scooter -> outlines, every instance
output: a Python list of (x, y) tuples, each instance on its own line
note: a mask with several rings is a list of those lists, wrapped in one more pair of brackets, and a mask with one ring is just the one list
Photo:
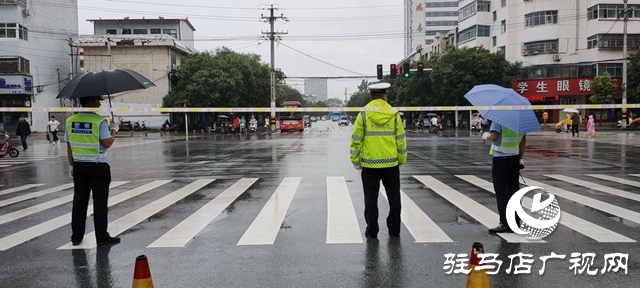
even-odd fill
[(137, 131), (146, 131), (147, 129), (145, 123), (145, 121), (143, 120), (141, 125), (138, 121), (134, 122), (133, 127), (134, 130)]
[(20, 154), (19, 153), (18, 149), (12, 147), (11, 143), (9, 139), (9, 134), (8, 134), (4, 132), (0, 132), (1, 133), (3, 134), (3, 137), (5, 141), (3, 145), (1, 146), (0, 147), (0, 158), (1, 158), (7, 155), (14, 158), (18, 156)]
[(257, 123), (251, 123), (249, 126), (249, 133), (257, 133)]

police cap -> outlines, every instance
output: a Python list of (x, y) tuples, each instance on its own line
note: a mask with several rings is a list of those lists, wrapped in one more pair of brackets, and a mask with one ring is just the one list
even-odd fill
[(386, 93), (388, 88), (392, 85), (388, 83), (376, 83), (378, 84), (373, 84), (368, 86), (368, 91), (369, 89), (370, 93)]

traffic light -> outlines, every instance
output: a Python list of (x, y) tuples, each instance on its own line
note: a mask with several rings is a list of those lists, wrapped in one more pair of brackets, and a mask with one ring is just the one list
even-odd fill
[(390, 79), (395, 79), (397, 74), (397, 71), (396, 64), (390, 64)]
[(409, 62), (405, 62), (403, 65), (403, 74), (404, 78), (409, 78), (410, 74), (410, 64)]
[(419, 76), (423, 76), (424, 72), (424, 66), (422, 62), (419, 62), (417, 65), (417, 75)]
[(382, 64), (378, 64), (377, 67), (377, 78), (381, 80), (382, 78), (383, 80), (383, 66)]

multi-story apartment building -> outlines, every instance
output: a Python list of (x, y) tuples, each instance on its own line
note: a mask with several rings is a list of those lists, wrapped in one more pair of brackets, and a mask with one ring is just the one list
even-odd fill
[(428, 45), (433, 44), (436, 33), (444, 34), (457, 27), (458, 13), (458, 1), (454, 0), (416, 0), (405, 0), (404, 4), (405, 48), (404, 56), (407, 57), (413, 54), (415, 51), (424, 49)]
[[(0, 107), (57, 107), (65, 104), (60, 100), (55, 99), (59, 91), (69, 77), (72, 70), (69, 58), (70, 48), (68, 39), (78, 35), (78, 21), (77, 2), (66, 0), (33, 1), (27, 0), (0, 0)], [(50, 115), (46, 112), (0, 112), (0, 121), (7, 130), (13, 127), (21, 116), (25, 116), (30, 123), (33, 131), (44, 131)], [(60, 119), (63, 124), (65, 119)]]
[[(589, 85), (594, 76), (599, 76), (607, 72), (621, 83), (622, 71), (623, 21), (617, 17), (623, 9), (623, 1), (611, 0), (536, 0), (518, 1), (496, 0), (461, 0), (459, 3), (457, 35), (457, 47), (467, 47), (482, 46), (493, 52), (502, 52), (509, 61), (522, 63), (523, 69), (518, 81), (514, 82), (513, 88), (528, 99), (534, 104), (587, 104), (593, 92)], [(628, 23), (628, 49), (634, 49), (640, 45), (640, 0), (628, 0), (628, 6), (638, 8), (632, 11)], [(602, 116), (603, 120), (617, 120), (616, 111), (606, 111)], [(558, 113), (554, 113), (554, 121), (558, 120)]]
[(308, 78), (304, 80), (304, 95), (311, 95), (315, 96), (315, 101), (328, 101), (328, 84), (327, 79), (320, 79)]
[[(146, 108), (161, 107), (163, 98), (171, 90), (172, 80), (172, 75), (189, 54), (197, 52), (193, 46), (193, 34), (195, 30), (187, 19), (165, 19), (161, 17), (157, 19), (110, 19), (88, 20), (94, 23), (94, 29), (95, 35), (83, 35), (74, 39), (74, 45), (78, 47), (83, 51), (82, 60), (82, 70), (88, 72), (115, 69), (128, 69), (138, 72), (152, 81), (157, 86), (146, 89), (130, 91), (115, 95), (112, 102), (113, 107)], [(116, 120), (131, 121), (145, 120), (148, 127), (159, 127), (168, 116), (157, 113), (119, 112)], [(183, 38), (185, 42), (178, 40)]]

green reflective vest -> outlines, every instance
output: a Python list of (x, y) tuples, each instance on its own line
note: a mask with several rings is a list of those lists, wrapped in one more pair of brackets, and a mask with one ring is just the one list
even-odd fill
[(500, 146), (493, 144), (491, 146), (490, 153), (492, 156), (494, 151), (498, 151), (505, 154), (510, 155), (517, 155), (520, 153), (519, 148), (520, 142), (522, 141), (523, 135), (518, 133), (503, 126), (502, 125), (501, 134), (501, 142)]
[[(400, 164), (406, 163), (407, 157), (407, 149), (405, 133), (400, 117), (397, 112), (393, 110), (381, 111), (362, 112), (357, 116), (354, 127), (350, 145), (350, 159), (352, 164), (370, 168), (381, 168), (394, 167)], [(376, 99), (368, 103), (364, 108), (377, 107), (392, 108), (385, 100)]]
[(78, 113), (68, 118), (66, 123), (68, 136), (74, 161), (92, 161), (106, 157), (106, 153), (101, 154), (99, 147), (100, 143), (99, 134), (99, 127), (101, 122), (106, 120), (100, 115), (93, 113)]

